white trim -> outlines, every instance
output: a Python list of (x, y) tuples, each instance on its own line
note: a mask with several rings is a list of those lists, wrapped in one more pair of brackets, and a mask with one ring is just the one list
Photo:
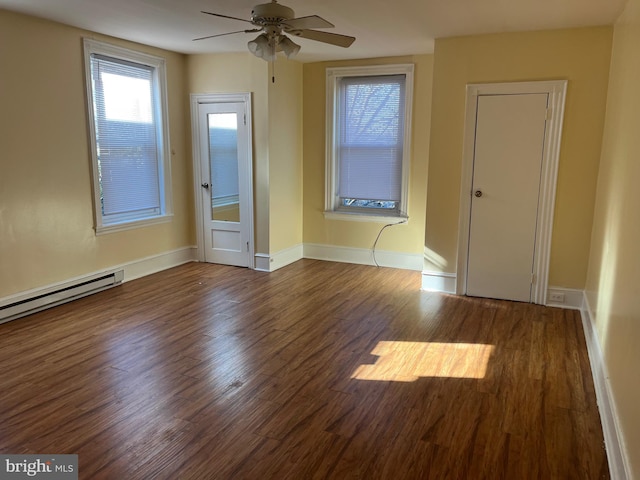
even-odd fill
[(125, 222), (115, 223), (104, 226), (96, 227), (95, 229), (96, 235), (102, 235), (119, 232), (135, 228), (139, 228), (159, 224), (172, 222), (173, 218), (173, 213), (168, 215), (164, 215), (156, 216), (142, 220), (137, 220), (133, 222)]
[(330, 211), (323, 212), (325, 219), (330, 220), (352, 221), (361, 222), (374, 222), (382, 224), (407, 224), (409, 217), (405, 215), (390, 216), (388, 215), (361, 214), (352, 212)]
[(124, 282), (130, 281), (142, 277), (197, 260), (196, 255), (197, 248), (194, 246), (190, 246), (146, 257), (112, 267), (113, 268), (123, 268), (125, 273), (124, 276)]
[(259, 254), (255, 254), (254, 227), (253, 159), (252, 108), (251, 92), (242, 92), (240, 93), (196, 94), (190, 94), (191, 107), (192, 159), (196, 223), (197, 245), (197, 261), (205, 262), (204, 240), (203, 213), (200, 194), (202, 182), (200, 151), (200, 130), (198, 124), (198, 105), (212, 103), (243, 103), (245, 108), (245, 120), (247, 128), (248, 144), (247, 148), (248, 156), (248, 190), (251, 194), (251, 199), (246, 206), (248, 219), (247, 223), (249, 231), (247, 233), (249, 243), (248, 260), (248, 268), (257, 270), (256, 263)]
[(490, 84), (467, 84), (466, 109), (460, 195), (457, 276), (456, 293), (462, 295), (466, 293), (467, 265), (469, 242), (469, 231), (477, 106), (478, 96), (485, 95), (520, 94), (527, 93), (547, 93), (549, 97), (550, 118), (546, 121), (538, 211), (533, 272), (537, 280), (532, 288), (532, 303), (545, 305), (548, 282), (548, 275), (557, 175), (567, 83), (566, 79), (556, 81), (521, 82)]
[(402, 171), (402, 181), (400, 207), (402, 216), (392, 217), (396, 219), (408, 216), (409, 182), (410, 171), (412, 124), (414, 64), (391, 64), (389, 65), (374, 65), (351, 67), (335, 67), (326, 69), (326, 84), (325, 167), (325, 212), (336, 212), (336, 165), (337, 157), (334, 139), (336, 135), (335, 128), (335, 113), (337, 105), (337, 83), (340, 78), (345, 77), (384, 75), (405, 75), (405, 108)]
[[(584, 295), (584, 290), (572, 289), (562, 287), (548, 286), (546, 298), (547, 299), (546, 306), (577, 310), (582, 310)], [(557, 301), (552, 298), (553, 294), (558, 294), (564, 297), (564, 301)]]
[(254, 269), (258, 271), (266, 272), (270, 272), (270, 262), (271, 260), (269, 254), (261, 253), (256, 253), (254, 256), (254, 262), (255, 266)]
[(124, 274), (123, 283), (132, 280), (190, 262), (195, 261), (195, 246), (190, 246), (135, 260), (125, 263), (111, 266), (107, 268), (74, 277), (33, 289), (16, 293), (5, 297), (0, 298), (0, 306), (25, 300), (36, 296), (45, 295), (55, 291), (75, 284), (80, 281), (86, 281), (120, 270), (124, 270)]
[(449, 273), (429, 271), (422, 271), (422, 290), (438, 292), (449, 294), (456, 294), (456, 273)]
[[(172, 220), (173, 208), (171, 173), (171, 155), (166, 66), (166, 62), (164, 58), (136, 51), (88, 38), (83, 38), (86, 95), (89, 125), (92, 177), (92, 182), (95, 230), (97, 235), (133, 229), (151, 224), (168, 222)], [(158, 165), (158, 182), (160, 187), (160, 213), (156, 215), (150, 215), (143, 218), (103, 224), (103, 219), (101, 205), (94, 111), (94, 106), (91, 66), (91, 57), (93, 53), (152, 67), (155, 86), (153, 90), (155, 113), (157, 120), (157, 134), (161, 139), (161, 145), (158, 145), (159, 160)]]
[[(550, 286), (547, 292), (547, 302), (546, 306), (577, 310), (582, 308), (583, 302), (584, 290), (572, 289)], [(422, 290), (452, 294), (456, 294), (456, 274), (434, 271), (423, 270), (422, 275)], [(564, 296), (564, 301), (551, 301), (551, 294), (560, 294)]]
[[(355, 248), (330, 245), (316, 244), (303, 244), (304, 258), (349, 263), (369, 265), (375, 265), (371, 249)], [(423, 254), (406, 253), (376, 250), (376, 260), (380, 266), (418, 271), (422, 271), (423, 261)]]
[(281, 268), (293, 263), (303, 258), (304, 249), (302, 244), (298, 244), (291, 247), (280, 251), (273, 254), (270, 259), (270, 271), (274, 271)]
[(256, 270), (267, 272), (272, 272), (291, 264), (303, 258), (303, 251), (304, 249), (302, 244), (298, 244), (275, 253), (272, 255), (259, 253), (255, 255), (256, 261)]
[(619, 419), (610, 386), (608, 370), (603, 355), (595, 327), (595, 316), (591, 309), (586, 295), (584, 295), (581, 311), (582, 321), (591, 368), (603, 432), (605, 445), (611, 478), (615, 480), (625, 480), (633, 478), (631, 474), (631, 469), (628, 451), (626, 448), (619, 424)]

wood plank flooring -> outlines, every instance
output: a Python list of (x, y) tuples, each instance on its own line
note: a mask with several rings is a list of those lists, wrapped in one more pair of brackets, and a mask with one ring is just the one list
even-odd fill
[(194, 263), (168, 270), (38, 314), (0, 325), (0, 453), (78, 453), (81, 479), (589, 479), (610, 478), (579, 312), (518, 303), (442, 295), (420, 291), (419, 272), (305, 260), (270, 274), (231, 267)]

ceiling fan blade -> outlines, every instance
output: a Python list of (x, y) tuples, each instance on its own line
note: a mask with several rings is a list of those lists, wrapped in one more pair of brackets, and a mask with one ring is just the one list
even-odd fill
[(225, 15), (221, 14), (214, 13), (210, 12), (202, 11), (200, 12), (202, 13), (223, 18), (237, 20), (249, 23), (254, 23), (249, 20), (239, 18)]
[(193, 39), (192, 41), (197, 41), (212, 38), (241, 33), (252, 33), (261, 31), (261, 29), (251, 29), (249, 30), (243, 30), (225, 33), (221, 34), (217, 34)]
[(316, 15), (311, 15), (313, 16), (308, 16), (291, 19), (281, 22), (285, 30), (292, 29), (304, 29), (327, 28), (334, 28), (334, 25), (322, 18)]
[(342, 47), (347, 48), (356, 40), (355, 37), (320, 31), (315, 30), (303, 29), (303, 30), (291, 32), (291, 34), (304, 38), (317, 41)]

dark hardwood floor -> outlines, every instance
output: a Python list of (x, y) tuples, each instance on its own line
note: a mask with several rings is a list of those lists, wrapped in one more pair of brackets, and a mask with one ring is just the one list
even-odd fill
[(0, 453), (78, 453), (81, 479), (459, 479), (590, 479), (609, 478), (601, 428), (579, 312), (524, 304), (421, 292), (419, 272), (305, 260), (270, 274), (230, 267), (194, 263), (168, 270), (38, 314), (0, 325)]

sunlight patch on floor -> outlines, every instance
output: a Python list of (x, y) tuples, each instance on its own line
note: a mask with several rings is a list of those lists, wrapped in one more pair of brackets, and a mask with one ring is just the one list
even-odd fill
[(364, 364), (358, 367), (351, 377), (359, 380), (382, 381), (413, 382), (422, 377), (471, 378), (479, 379), (485, 377), (488, 363), (494, 348), (492, 345), (482, 344), (452, 343), (389, 341), (380, 341), (371, 353), (379, 357), (374, 364)]

